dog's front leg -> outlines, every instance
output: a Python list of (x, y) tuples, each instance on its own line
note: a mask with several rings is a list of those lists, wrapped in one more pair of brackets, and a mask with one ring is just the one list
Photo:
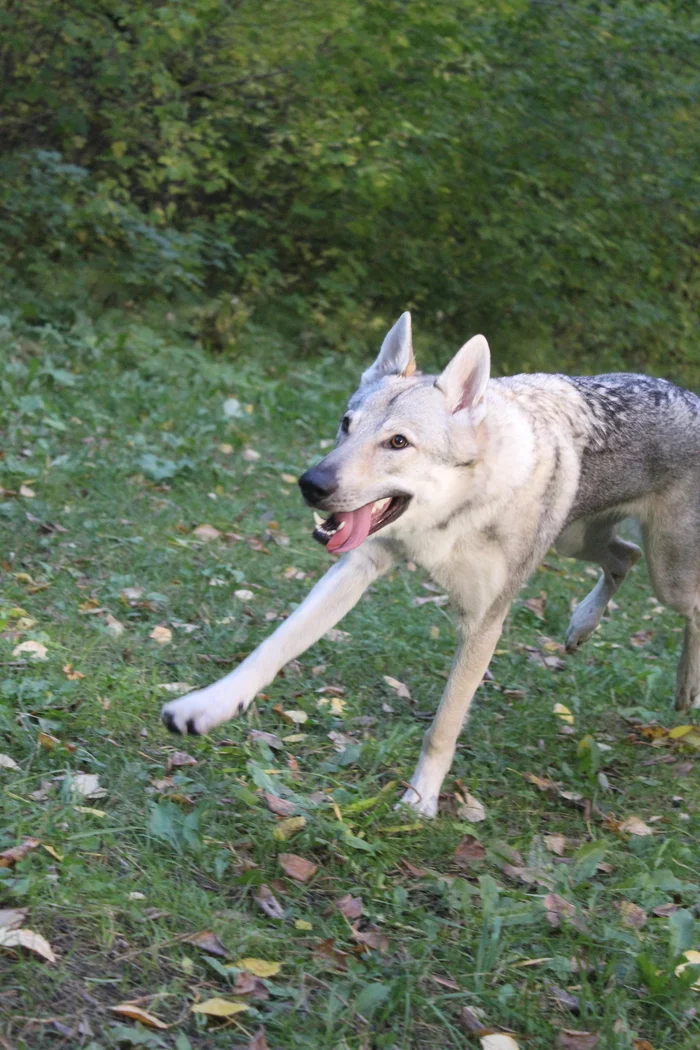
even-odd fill
[(424, 817), (434, 817), (437, 812), (439, 795), (442, 783), (452, 763), (458, 736), (467, 716), (475, 692), (488, 666), (501, 633), (504, 616), (499, 616), (498, 620), (473, 628), (468, 625), (463, 625), (459, 646), (448, 682), (433, 722), (425, 735), (420, 757), (409, 787), (401, 799)]
[(367, 540), (361, 547), (347, 554), (329, 570), (313, 588), (301, 605), (231, 673), (209, 686), (168, 703), (162, 709), (163, 722), (170, 731), (185, 734), (202, 734), (246, 710), (258, 692), (271, 682), (282, 667), (317, 641), (353, 607), (370, 584), (391, 566), (393, 559), (386, 546), (379, 541)]

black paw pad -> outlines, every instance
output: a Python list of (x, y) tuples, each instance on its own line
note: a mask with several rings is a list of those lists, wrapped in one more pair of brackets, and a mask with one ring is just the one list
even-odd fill
[(189, 719), (186, 724), (187, 734), (195, 736), (199, 736), (200, 734), (198, 730), (196, 729), (194, 719)]

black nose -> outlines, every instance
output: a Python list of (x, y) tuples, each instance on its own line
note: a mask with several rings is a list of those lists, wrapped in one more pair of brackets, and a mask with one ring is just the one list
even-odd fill
[(310, 506), (319, 506), (335, 492), (338, 487), (334, 472), (322, 467), (313, 467), (301, 476), (298, 483), (304, 498)]

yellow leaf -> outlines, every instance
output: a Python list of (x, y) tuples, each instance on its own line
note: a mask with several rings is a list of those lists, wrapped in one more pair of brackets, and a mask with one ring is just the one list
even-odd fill
[(308, 734), (302, 733), (297, 733), (289, 735), (282, 738), (283, 742), (289, 744), (293, 744), (298, 743), (304, 740)]
[(111, 1008), (112, 1012), (125, 1017), (138, 1021), (148, 1027), (160, 1030), (167, 1030), (170, 1026), (154, 1015), (147, 1012), (136, 1006), (129, 1003), (123, 1003)]
[(295, 485), (298, 479), (293, 475), (286, 473), (282, 473), (281, 477), (284, 482), (288, 484)]
[(621, 822), (619, 826), (619, 831), (638, 836), (649, 836), (654, 834), (653, 830), (644, 822), (639, 818), (635, 816), (630, 816)]
[(304, 710), (285, 710), (283, 713), (283, 717), (288, 721), (296, 725), (307, 723), (309, 715)]
[(17, 645), (12, 652), (12, 656), (20, 656), (25, 653), (30, 655), (33, 660), (47, 660), (47, 647), (38, 641), (28, 640)]
[(302, 816), (293, 816), (280, 822), (274, 830), (273, 837), (280, 841), (285, 841), (301, 830), (306, 825), (306, 819)]
[(309, 931), (313, 929), (312, 923), (302, 919), (297, 919), (294, 924), (296, 929), (303, 931)]
[(215, 997), (199, 1004), (192, 1006), (191, 1011), (195, 1013), (200, 1013), (209, 1016), (227, 1018), (248, 1010), (248, 1006), (244, 1004), (223, 999), (224, 998)]
[(106, 812), (102, 810), (90, 807), (76, 805), (72, 808), (78, 812), (89, 814), (98, 817), (103, 818), (106, 816)]
[(492, 1033), (481, 1037), (481, 1044), (482, 1050), (519, 1050), (519, 1045), (512, 1036), (505, 1033)]
[(45, 843), (42, 843), (42, 848), (57, 860), (57, 861), (62, 862), (64, 858), (54, 847)]
[[(675, 975), (680, 976), (689, 965), (700, 966), (700, 951), (694, 950), (688, 950), (682, 954), (687, 961), (679, 965), (675, 970)], [(700, 991), (700, 978), (690, 987), (696, 991)]]
[(261, 978), (267, 978), (275, 976), (280, 972), (282, 965), (280, 962), (274, 962), (252, 957), (248, 957), (238, 960), (235, 964), (238, 968), (246, 970), (255, 976)]
[(553, 708), (553, 712), (564, 722), (569, 725), (574, 725), (574, 717), (569, 708), (562, 704), (556, 703)]
[(149, 637), (160, 645), (170, 644), (172, 638), (172, 631), (168, 628), (159, 624), (150, 633)]

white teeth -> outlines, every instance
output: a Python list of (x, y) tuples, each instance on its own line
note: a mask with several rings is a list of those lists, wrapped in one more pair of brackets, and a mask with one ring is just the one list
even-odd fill
[(346, 523), (345, 521), (341, 521), (335, 530), (335, 532), (341, 531), (344, 527), (345, 527)]
[(322, 526), (325, 520), (318, 512), (314, 511), (313, 514), (315, 525), (318, 527)]
[(375, 510), (379, 511), (383, 511), (386, 507), (391, 502), (391, 498), (384, 498), (377, 501), (376, 500), (374, 506)]

